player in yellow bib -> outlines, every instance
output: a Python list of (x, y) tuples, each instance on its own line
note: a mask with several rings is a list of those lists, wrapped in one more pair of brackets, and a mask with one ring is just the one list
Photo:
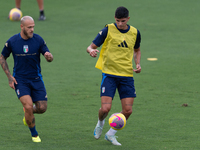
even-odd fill
[[(117, 88), (120, 97), (122, 108), (121, 113), (125, 115), (126, 119), (128, 119), (132, 112), (132, 107), (136, 94), (134, 85), (133, 72), (137, 73), (141, 73), (140, 58), (141, 58), (140, 45), (141, 38), (139, 30), (127, 24), (130, 18), (128, 9), (124, 7), (118, 7), (115, 12), (115, 23), (108, 24), (101, 30), (93, 41), (89, 47), (88, 45), (87, 52), (93, 57), (97, 57), (98, 50), (96, 49), (102, 45), (102, 48), (98, 60), (95, 67), (102, 70), (101, 95), (101, 107), (99, 110), (99, 116), (97, 124), (94, 130), (94, 136), (97, 140), (101, 136), (106, 117), (111, 109), (112, 102)], [(122, 145), (116, 139), (115, 135), (117, 131), (111, 128), (105, 135), (105, 139), (109, 141), (114, 145)], [(136, 69), (133, 69), (133, 57), (136, 65)]]

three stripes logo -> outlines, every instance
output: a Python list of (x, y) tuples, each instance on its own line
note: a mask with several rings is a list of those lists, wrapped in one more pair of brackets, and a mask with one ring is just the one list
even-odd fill
[(125, 40), (120, 44), (119, 43), (118, 47), (123, 47), (128, 48), (128, 46)]

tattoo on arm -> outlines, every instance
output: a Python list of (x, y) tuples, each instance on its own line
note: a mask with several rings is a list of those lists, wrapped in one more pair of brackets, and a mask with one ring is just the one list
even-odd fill
[(10, 78), (9, 78), (11, 75), (11, 73), (10, 73), (8, 65), (6, 61), (6, 56), (5, 58), (2, 54), (0, 58), (0, 63), (5, 73), (9, 79), (10, 82)]

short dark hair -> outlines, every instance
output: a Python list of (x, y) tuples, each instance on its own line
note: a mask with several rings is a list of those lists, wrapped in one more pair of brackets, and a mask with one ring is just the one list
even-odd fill
[(128, 18), (129, 17), (129, 13), (128, 9), (122, 6), (120, 7), (118, 7), (115, 12), (115, 17), (119, 19), (124, 18)]

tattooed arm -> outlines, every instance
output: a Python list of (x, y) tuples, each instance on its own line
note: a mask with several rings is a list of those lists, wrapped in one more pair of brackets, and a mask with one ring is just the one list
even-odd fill
[(15, 89), (14, 83), (17, 84), (17, 83), (16, 79), (12, 76), (9, 70), (8, 65), (6, 61), (7, 58), (5, 57), (1, 54), (0, 59), (0, 63), (4, 71), (8, 78), (9, 82), (9, 86), (14, 89)]

